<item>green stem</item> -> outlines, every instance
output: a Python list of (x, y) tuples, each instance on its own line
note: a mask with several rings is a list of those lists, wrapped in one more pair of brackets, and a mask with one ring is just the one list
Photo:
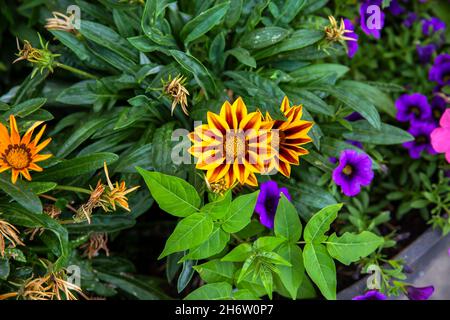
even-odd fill
[(93, 79), (97, 79), (97, 77), (96, 76), (89, 73), (73, 67), (63, 64), (59, 62), (54, 62), (53, 66), (58, 67), (64, 69), (75, 74), (77, 74), (85, 78)]
[(83, 193), (87, 194), (91, 194), (92, 192), (93, 191), (83, 188), (71, 186), (59, 185), (54, 189), (59, 190), (70, 191)]

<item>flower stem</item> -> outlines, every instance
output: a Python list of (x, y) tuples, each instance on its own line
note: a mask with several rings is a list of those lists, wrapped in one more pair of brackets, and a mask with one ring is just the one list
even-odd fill
[(77, 74), (85, 78), (93, 79), (97, 79), (97, 77), (96, 76), (89, 73), (73, 67), (63, 64), (59, 62), (54, 62), (53, 66), (58, 67), (64, 69), (75, 74)]
[(89, 194), (93, 193), (91, 192), (93, 191), (83, 188), (71, 186), (59, 185), (54, 189), (59, 190), (70, 191), (82, 193)]

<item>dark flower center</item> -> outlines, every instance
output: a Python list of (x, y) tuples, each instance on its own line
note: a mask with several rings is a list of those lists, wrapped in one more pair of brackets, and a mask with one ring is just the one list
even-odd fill
[(416, 106), (411, 106), (410, 108), (410, 112), (417, 116), (420, 115), (420, 109)]
[(440, 119), (442, 115), (442, 111), (439, 109), (435, 109), (434, 111), (433, 109), (433, 114), (434, 118), (439, 120)]
[(421, 136), (416, 137), (416, 140), (417, 144), (424, 144), (428, 143), (428, 139), (429, 140), (427, 136), (423, 135), (419, 135)]
[(277, 207), (279, 201), (279, 197), (274, 196), (271, 196), (267, 197), (264, 203), (264, 207), (265, 207), (269, 215), (272, 217), (275, 215)]
[(353, 169), (352, 166), (348, 165), (347, 165), (343, 168), (342, 172), (346, 175), (349, 176), (353, 173)]

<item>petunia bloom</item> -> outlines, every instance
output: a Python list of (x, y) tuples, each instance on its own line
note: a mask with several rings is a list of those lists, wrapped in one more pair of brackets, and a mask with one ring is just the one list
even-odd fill
[(347, 196), (356, 196), (361, 190), (361, 186), (368, 186), (374, 177), (374, 173), (372, 169), (372, 161), (368, 155), (364, 153), (360, 153), (354, 150), (349, 149), (342, 151), (339, 160), (339, 165), (334, 170), (332, 176), (335, 183), (341, 187), (343, 193)]
[(440, 127), (434, 129), (431, 133), (431, 143), (434, 150), (439, 153), (445, 153), (445, 157), (448, 163), (450, 163), (450, 109), (447, 109), (442, 116), (440, 120)]
[(428, 36), (440, 30), (442, 30), (446, 28), (446, 24), (442, 21), (435, 17), (431, 17), (433, 18), (422, 20), (422, 33), (426, 36)]
[(419, 93), (414, 93), (409, 95), (405, 94), (402, 95), (396, 100), (395, 105), (397, 109), (397, 113), (396, 117), (398, 121), (404, 122), (416, 120), (428, 120), (431, 116), (431, 107), (428, 102), (427, 97)]
[(39, 142), (45, 130), (46, 126), (44, 125), (32, 141), (33, 131), (44, 122), (41, 121), (35, 122), (25, 133), (21, 139), (16, 120), (14, 116), (10, 114), (10, 134), (5, 126), (0, 123), (0, 172), (1, 172), (11, 169), (12, 173), (11, 181), (15, 184), (20, 173), (23, 177), (31, 182), (31, 176), (29, 171), (42, 171), (43, 169), (35, 163), (46, 160), (52, 156), (51, 154), (38, 154), (51, 142), (51, 137), (39, 144)]
[[(362, 29), (367, 35), (375, 37), (377, 39), (379, 39), (381, 35), (381, 30), (384, 25), (385, 15), (381, 8), (382, 0), (364, 0), (360, 7), (360, 24)], [(374, 13), (368, 13), (367, 11), (369, 7), (374, 5), (379, 7), (379, 15), (376, 10)]]
[(448, 104), (446, 100), (440, 93), (434, 95), (431, 101), (432, 114), (432, 118), (434, 119), (436, 123), (440, 123), (439, 122), (446, 109)]
[(426, 122), (412, 121), (411, 126), (408, 130), (409, 133), (414, 136), (415, 140), (404, 143), (403, 142), (403, 146), (409, 150), (409, 154), (412, 159), (419, 159), (423, 150), (431, 154), (436, 154), (436, 152), (433, 148), (431, 144), (430, 137), (431, 132), (435, 129), (436, 125), (432, 122)]
[(386, 300), (387, 297), (382, 293), (377, 290), (370, 290), (365, 293), (365, 294), (357, 296), (351, 299), (353, 300)]
[(354, 27), (352, 23), (349, 19), (344, 19), (344, 23), (345, 27), (346, 30), (351, 31), (346, 33), (347, 38), (352, 38), (356, 40), (354, 41), (346, 41), (347, 47), (347, 53), (348, 57), (352, 58), (356, 53), (358, 50), (358, 36), (354, 31)]
[(397, 16), (403, 14), (405, 11), (405, 9), (399, 4), (397, 0), (391, 0), (389, 7), (390, 8), (388, 8), (392, 15)]
[(265, 226), (272, 229), (274, 226), (274, 220), (280, 197), (282, 192), (290, 202), (291, 201), (291, 197), (286, 187), (281, 187), (280, 189), (275, 181), (268, 181), (260, 184), (260, 191), (255, 208), (255, 212), (260, 216), (260, 222)]
[(417, 19), (417, 14), (414, 12), (409, 12), (404, 21), (403, 20), (403, 25), (408, 28), (411, 28), (414, 23)]
[(433, 81), (437, 83), (441, 86), (448, 85), (450, 84), (450, 54), (440, 54), (435, 58), (434, 63), (432, 67), (429, 72), (429, 80)]
[(407, 297), (411, 300), (427, 300), (431, 297), (434, 292), (434, 286), (418, 287), (416, 287), (409, 285), (405, 287)]
[(430, 62), (431, 59), (433, 54), (436, 50), (436, 45), (434, 44), (429, 44), (424, 46), (418, 45), (417, 44), (416, 49), (419, 59), (419, 61), (423, 64)]

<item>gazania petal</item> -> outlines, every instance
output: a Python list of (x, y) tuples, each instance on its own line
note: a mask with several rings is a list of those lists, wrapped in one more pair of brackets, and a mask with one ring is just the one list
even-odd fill
[(53, 139), (49, 138), (37, 146), (36, 147), (33, 151), (33, 154), (36, 154), (46, 147), (51, 141)]
[(52, 158), (52, 154), (45, 154), (41, 155), (35, 155), (33, 158), (33, 162), (38, 162), (46, 160), (50, 158), (51, 156)]
[(28, 169), (23, 169), (21, 172), (21, 173), (23, 176), (24, 177), (29, 181), (31, 181), (31, 177), (29, 172)]
[(19, 171), (14, 169), (12, 171), (12, 175), (11, 180), (14, 185), (17, 181), (19, 175)]
[(222, 105), (222, 107), (220, 113), (220, 117), (224, 119), (226, 121), (230, 128), (236, 129), (238, 126), (238, 121), (236, 115), (233, 111), (232, 105), (227, 101)]
[(19, 144), (20, 142), (20, 137), (19, 132), (15, 118), (13, 115), (10, 115), (10, 119), (9, 117), (10, 123), (11, 137), (10, 139), (12, 144)]
[(207, 119), (210, 126), (219, 130), (222, 134), (226, 134), (227, 130), (229, 130), (230, 129), (226, 121), (217, 115), (211, 112), (208, 112), (207, 115)]
[(244, 102), (241, 97), (238, 97), (236, 101), (234, 102), (232, 106), (238, 122), (239, 124), (247, 115), (247, 108)]

